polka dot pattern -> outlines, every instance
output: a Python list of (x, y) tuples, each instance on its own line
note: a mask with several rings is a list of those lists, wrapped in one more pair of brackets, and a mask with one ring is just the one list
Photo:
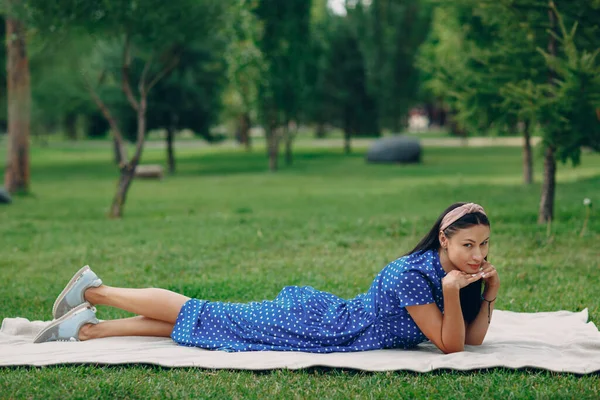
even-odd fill
[(273, 300), (245, 303), (230, 303), (191, 299), (183, 305), (171, 335), (172, 340), (181, 345), (214, 350), (235, 351), (298, 351), (320, 353), (361, 351), (388, 348), (411, 348), (426, 340), (406, 310), (407, 306), (434, 303), (443, 311), (443, 304), (441, 280), (445, 275), (436, 251), (428, 251), (399, 258), (386, 266), (376, 277), (367, 293), (360, 294), (352, 299), (344, 299), (308, 286), (287, 286)]

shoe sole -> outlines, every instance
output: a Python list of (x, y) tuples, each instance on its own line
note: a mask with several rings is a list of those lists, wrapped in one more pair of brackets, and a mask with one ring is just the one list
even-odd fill
[(33, 343), (37, 343), (37, 340), (48, 330), (58, 325), (63, 322), (70, 317), (86, 310), (89, 308), (95, 312), (95, 308), (87, 302), (85, 302), (78, 306), (77, 306), (61, 317), (53, 321), (46, 327), (39, 332), (34, 339)]
[[(54, 319), (55, 318), (58, 305), (66, 295), (67, 292), (71, 289), (81, 276), (86, 270), (90, 269), (89, 265), (86, 265), (80, 269), (77, 273), (75, 273), (69, 282), (59, 295), (55, 301), (53, 306), (52, 313)], [(85, 297), (84, 300), (85, 302)]]

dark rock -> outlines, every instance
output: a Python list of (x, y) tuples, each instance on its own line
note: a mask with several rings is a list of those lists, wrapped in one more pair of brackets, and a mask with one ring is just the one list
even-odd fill
[(9, 194), (5, 189), (0, 187), (0, 204), (9, 204), (13, 201), (12, 200)]
[(375, 142), (367, 152), (366, 161), (372, 163), (419, 163), (421, 158), (421, 146), (419, 140), (417, 139), (405, 136), (394, 136), (380, 139)]

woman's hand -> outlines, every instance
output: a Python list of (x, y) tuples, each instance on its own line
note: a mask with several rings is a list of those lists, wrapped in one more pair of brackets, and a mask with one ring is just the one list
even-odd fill
[(482, 278), (483, 276), (482, 272), (475, 274), (468, 274), (464, 272), (456, 270), (452, 270), (442, 280), (443, 286), (455, 287), (461, 289), (478, 280)]
[(481, 277), (484, 281), (487, 289), (488, 288), (498, 289), (500, 285), (500, 281), (496, 270), (494, 266), (488, 262), (484, 261), (480, 271)]

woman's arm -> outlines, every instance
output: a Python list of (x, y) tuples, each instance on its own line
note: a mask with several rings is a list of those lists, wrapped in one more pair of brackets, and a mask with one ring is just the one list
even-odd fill
[(492, 313), (494, 309), (495, 301), (500, 286), (500, 282), (494, 266), (487, 262), (483, 266), (483, 273), (482, 277), (485, 281), (485, 289), (482, 297), (487, 301), (482, 300), (480, 310), (474, 321), (467, 326), (466, 331), (465, 344), (472, 345), (481, 345), (487, 333), (489, 325), (491, 321)]
[(407, 310), (419, 328), (427, 338), (431, 341), (442, 351), (447, 354), (464, 350), (466, 330), (460, 303), (460, 288), (465, 286), (479, 279), (480, 275), (474, 276), (457, 271), (451, 271), (442, 281), (444, 304), (444, 313), (443, 315), (435, 303), (423, 305), (407, 306)]
[(485, 301), (481, 300), (481, 308), (475, 319), (467, 326), (466, 331), (465, 344), (472, 345), (481, 345), (487, 333), (491, 319), (491, 315), (493, 311), (496, 297), (499, 289), (496, 287), (492, 288), (487, 286), (483, 294), (483, 298), (492, 302)]

